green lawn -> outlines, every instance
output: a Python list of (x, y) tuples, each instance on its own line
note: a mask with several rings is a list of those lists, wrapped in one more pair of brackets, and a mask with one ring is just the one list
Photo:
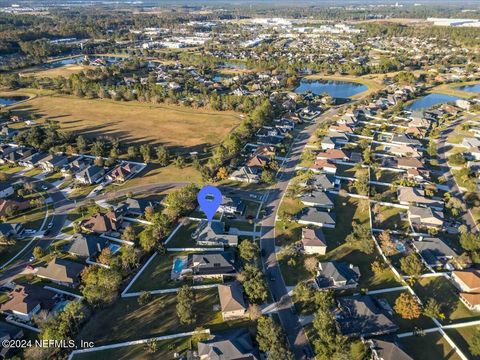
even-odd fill
[[(282, 276), (287, 286), (294, 286), (301, 282), (312, 278), (313, 274), (309, 273), (305, 268), (304, 263), (305, 259), (309, 257), (299, 252), (292, 260), (289, 256), (282, 257), (281, 254), (278, 258), (279, 264), (282, 271)], [(291, 260), (289, 265), (289, 260)]]
[[(21, 240), (16, 241), (13, 245), (10, 245), (0, 246), (0, 264), (2, 264), (9, 260), (14, 256), (22, 249), (25, 247), (30, 240), (30, 238)], [(30, 246), (33, 246), (33, 242), (32, 245)]]
[(459, 360), (460, 358), (453, 349), (446, 341), (438, 331), (434, 333), (430, 333), (423, 336), (413, 336), (400, 339), (400, 343), (403, 344), (407, 353), (416, 360), (437, 360), (441, 359), (448, 360)]
[(42, 169), (40, 168), (33, 168), (24, 173), (25, 176), (29, 177), (33, 177), (42, 173)]
[(477, 327), (467, 327), (452, 329), (447, 329), (446, 332), (463, 353), (471, 360), (480, 360), (480, 355), (473, 355), (470, 351), (469, 347), (473, 338), (476, 329), (478, 329), (478, 325)]
[(459, 300), (456, 289), (452, 283), (447, 279), (443, 277), (436, 277), (434, 278), (423, 278), (418, 280), (414, 286), (414, 290), (419, 297), (425, 302), (430, 298), (434, 298), (439, 302), (446, 317), (443, 323), (453, 323), (458, 322), (471, 321), (480, 319), (480, 314), (471, 311)]
[(164, 255), (157, 255), (137, 279), (128, 292), (136, 292), (146, 290), (154, 290), (179, 287), (182, 285), (187, 284), (192, 285), (192, 281), (179, 281), (171, 280), (170, 276), (173, 263), (175, 257), (186, 255), (187, 254), (183, 252), (178, 253), (172, 253)]
[(403, 221), (401, 218), (401, 213), (406, 214), (405, 210), (399, 208), (388, 206), (377, 205), (373, 207), (377, 210), (374, 216), (374, 227), (386, 230), (391, 230), (408, 231), (409, 227), (408, 221)]
[(379, 177), (378, 179), (374, 171), (371, 171), (370, 176), (370, 180), (372, 181), (376, 181), (390, 184), (401, 178), (401, 173), (392, 171), (380, 170)]
[(356, 174), (357, 170), (354, 166), (341, 164), (337, 164), (337, 169), (336, 176), (347, 177), (354, 178)]
[(3, 172), (9, 174), (14, 174), (24, 169), (23, 167), (19, 166), (14, 166), (10, 164), (2, 164), (4, 165), (0, 165), (0, 172)]
[(68, 194), (68, 198), (71, 200), (78, 200), (78, 199), (86, 197), (94, 188), (98, 186), (97, 184), (93, 184), (91, 185), (81, 186), (73, 189), (71, 193)]
[(197, 245), (195, 240), (192, 237), (192, 235), (196, 230), (199, 223), (198, 221), (188, 221), (179, 228), (175, 234), (167, 244), (167, 248), (197, 248), (199, 249), (211, 247), (213, 246), (201, 245)]
[(63, 178), (63, 174), (60, 172), (55, 172), (48, 174), (49, 175), (44, 178), (44, 181), (49, 181), (47, 182), (53, 183)]
[(33, 207), (29, 209), (25, 210), (21, 212), (15, 216), (7, 219), (8, 223), (22, 223), (25, 227), (27, 229), (39, 230), (44, 220), (46, 213), (46, 206), (42, 205), (41, 207)]
[(112, 343), (120, 342), (195, 330), (199, 325), (208, 328), (222, 325), (219, 317), (220, 311), (215, 311), (212, 307), (220, 305), (216, 288), (207, 290), (195, 291), (196, 298), (195, 307), (195, 312), (197, 316), (196, 323), (189, 325), (183, 325), (179, 322), (176, 312), (176, 294), (153, 296), (151, 301), (145, 305), (139, 305), (136, 298), (118, 299), (112, 306), (97, 311), (83, 328), (77, 337), (86, 341), (94, 341), (96, 346)]
[(290, 221), (291, 217), (301, 211), (304, 206), (298, 199), (288, 198), (290, 197), (285, 197), (279, 207), (278, 212), (278, 220), (275, 224), (275, 234), (277, 245), (284, 245), (292, 243), (297, 241), (301, 239), (301, 231), (302, 225), (301, 225), (294, 221)]

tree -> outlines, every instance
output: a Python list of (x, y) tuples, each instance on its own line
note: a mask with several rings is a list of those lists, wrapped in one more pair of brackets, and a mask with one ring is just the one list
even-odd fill
[(480, 249), (480, 235), (471, 232), (467, 232), (460, 235), (460, 243), (463, 248), (468, 251), (476, 251)]
[(149, 353), (156, 353), (158, 349), (158, 342), (154, 339), (148, 339), (144, 344), (144, 349)]
[(40, 259), (44, 256), (44, 252), (42, 248), (40, 246), (36, 246), (33, 250), (32, 254), (36, 260)]
[(112, 260), (112, 252), (110, 248), (109, 247), (105, 247), (107, 248), (102, 249), (97, 259), (99, 263), (106, 265), (110, 265)]
[(175, 167), (182, 169), (184, 166), (185, 168), (185, 161), (183, 157), (182, 156), (178, 156), (174, 159), (173, 163)]
[(82, 273), (82, 281), (84, 285), (82, 289), (82, 293), (88, 303), (94, 307), (101, 307), (113, 303), (117, 297), (117, 292), (121, 282), (121, 275), (116, 270), (102, 267), (100, 266), (88, 266)]
[(244, 261), (250, 262), (254, 260), (258, 257), (259, 248), (257, 244), (253, 241), (247, 240), (248, 239), (241, 241), (241, 242), (238, 247), (240, 256)]
[(380, 244), (380, 246), (382, 250), (386, 256), (390, 256), (396, 254), (397, 250), (395, 244), (391, 239), (390, 234), (388, 231), (382, 231), (379, 236)]
[(420, 317), (421, 313), (421, 308), (414, 296), (408, 293), (401, 293), (399, 297), (395, 301), (394, 309), (402, 318), (411, 320)]
[(308, 303), (312, 301), (314, 293), (313, 289), (305, 282), (299, 282), (295, 287), (293, 291), (293, 298), (295, 302)]
[(368, 172), (363, 171), (357, 176), (357, 180), (354, 183), (354, 188), (356, 189), (358, 194), (363, 195), (368, 195), (369, 187), (369, 185)]
[(313, 257), (307, 257), (304, 262), (304, 266), (307, 271), (313, 275), (316, 273), (318, 265), (318, 261), (317, 258)]
[(196, 320), (196, 315), (193, 310), (194, 295), (191, 289), (187, 285), (183, 285), (179, 290), (176, 298), (177, 302), (176, 309), (178, 318), (182, 324), (193, 324)]
[(474, 331), (474, 333), (470, 342), (469, 343), (469, 349), (472, 354), (472, 355), (476, 356), (480, 355), (480, 328), (477, 327)]
[(140, 147), (140, 153), (142, 156), (143, 160), (145, 163), (150, 162), (151, 158), (151, 146), (147, 144), (142, 144)]
[(433, 318), (438, 318), (442, 319), (446, 316), (441, 312), (441, 307), (439, 303), (433, 298), (430, 298), (427, 302), (423, 311), (424, 315)]
[(266, 300), (268, 295), (267, 288), (262, 272), (253, 264), (246, 264), (244, 271), (241, 274), (244, 280), (243, 283), (244, 289), (247, 296), (251, 303), (257, 303), (262, 302)]
[(375, 249), (375, 245), (372, 238), (368, 225), (362, 225), (354, 222), (353, 226), (352, 233), (347, 236), (346, 241), (355, 246), (358, 250), (367, 254), (372, 254)]
[(256, 339), (260, 349), (261, 350), (268, 353), (268, 359), (275, 360), (288, 360), (293, 359), (293, 356), (287, 347), (285, 337), (281, 328), (271, 317), (263, 316), (257, 320), (257, 334)]
[(271, 184), (275, 182), (275, 174), (272, 170), (266, 169), (265, 168), (262, 172), (261, 177), (261, 181), (267, 184)]
[(169, 152), (167, 148), (163, 146), (158, 146), (155, 151), (156, 153), (157, 160), (159, 164), (159, 165), (163, 167), (168, 165), (169, 161)]
[(250, 304), (248, 308), (248, 313), (249, 317), (252, 321), (256, 321), (257, 320), (262, 316), (262, 312), (260, 306), (256, 304)]
[(313, 321), (313, 326), (317, 335), (317, 339), (313, 343), (317, 354), (320, 359), (343, 358), (346, 354), (346, 338), (339, 334), (336, 326), (333, 313), (328, 308), (319, 308), (315, 314), (315, 317)]
[(76, 143), (77, 151), (81, 154), (82, 154), (86, 151), (87, 145), (87, 143), (85, 139), (82, 135), (79, 135), (76, 139)]
[(136, 158), (138, 156), (138, 152), (136, 147), (132, 145), (128, 147), (127, 152), (128, 158), (131, 159)]
[(136, 240), (135, 239), (136, 235), (133, 226), (129, 225), (124, 229), (121, 238), (123, 240), (132, 242)]
[(421, 275), (423, 268), (422, 262), (421, 261), (416, 253), (412, 253), (407, 256), (400, 259), (400, 267), (402, 271), (406, 274), (410, 276), (417, 276)]
[(385, 269), (385, 268), (382, 262), (378, 260), (377, 260), (372, 263), (371, 268), (375, 276), (380, 276), (383, 272)]
[(126, 245), (123, 245), (120, 249), (119, 254), (120, 266), (125, 270), (130, 270), (133, 268), (137, 267), (139, 263), (139, 257), (137, 251)]
[(146, 252), (150, 252), (154, 247), (157, 242), (158, 239), (155, 238), (153, 234), (153, 228), (154, 227), (150, 226), (146, 228), (140, 233), (139, 239), (139, 243), (142, 249), (146, 251)]
[(138, 298), (138, 304), (142, 306), (147, 304), (151, 301), (152, 297), (150, 292), (148, 291), (142, 291)]
[(43, 340), (64, 340), (73, 339), (78, 332), (82, 321), (84, 320), (85, 316), (81, 302), (75, 301), (70, 301), (56, 317), (52, 317), (40, 322), (40, 338)]

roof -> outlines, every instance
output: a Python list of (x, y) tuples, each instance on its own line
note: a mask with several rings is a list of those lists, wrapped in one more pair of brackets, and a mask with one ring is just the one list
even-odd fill
[(443, 225), (443, 212), (435, 210), (431, 208), (425, 207), (409, 206), (408, 215), (411, 219), (412, 223), (417, 223), (417, 219), (419, 219), (420, 224), (431, 225), (436, 225), (440, 226)]
[(390, 333), (395, 331), (399, 328), (390, 318), (388, 314), (379, 306), (375, 299), (367, 295), (353, 295), (355, 296), (343, 297), (338, 298), (338, 304), (341, 309), (341, 313), (336, 319), (342, 334), (348, 336), (356, 336), (360, 335), (364, 336)]
[(191, 254), (188, 256), (189, 262), (189, 266), (195, 268), (195, 274), (199, 275), (206, 274), (204, 275), (223, 274), (232, 274), (236, 273), (236, 269), (234, 265), (234, 261), (231, 253), (227, 252), (220, 252), (216, 253), (210, 252), (211, 253), (199, 254)]
[(429, 265), (436, 265), (439, 258), (449, 258), (457, 256), (456, 252), (440, 239), (435, 237), (427, 237), (420, 240), (413, 240), (413, 244), (420, 254)]
[(335, 221), (329, 212), (320, 211), (315, 208), (307, 207), (309, 208), (304, 209), (300, 215), (298, 220), (322, 224), (328, 224), (335, 225)]
[(342, 262), (332, 261), (334, 262), (320, 262), (318, 265), (318, 275), (316, 279), (317, 284), (321, 287), (327, 287), (332, 286), (334, 282), (344, 282), (352, 284), (357, 282), (360, 276), (360, 272), (358, 267)]
[(51, 309), (55, 303), (54, 299), (55, 293), (36, 285), (26, 284), (24, 285), (16, 285), (14, 289), (9, 294), (9, 300), (6, 302), (0, 305), (0, 311), (14, 311), (23, 314), (28, 314), (34, 310), (39, 304), (42, 309)]
[(106, 232), (118, 230), (117, 217), (120, 214), (115, 211), (109, 211), (108, 213), (104, 214), (97, 213), (90, 218), (86, 220), (82, 221), (81, 226), (91, 231), (96, 232)]
[(335, 169), (338, 167), (334, 164), (329, 162), (328, 160), (324, 159), (317, 159), (312, 166), (313, 169), (317, 169), (330, 168)]
[(71, 242), (68, 247), (67, 251), (78, 256), (85, 257), (91, 257), (97, 254), (107, 246), (107, 240), (104, 238), (78, 233), (73, 235)]
[(334, 182), (332, 178), (324, 174), (313, 174), (309, 181), (313, 186), (324, 189), (330, 189), (334, 188)]
[(244, 294), (242, 286), (237, 280), (233, 282), (228, 284), (222, 284), (218, 285), (218, 290), (222, 312), (236, 311), (241, 310), (246, 310), (246, 306), (244, 298)]
[(238, 245), (238, 235), (230, 235), (225, 233), (225, 224), (220, 221), (215, 221), (209, 222), (206, 220), (202, 220), (195, 231), (192, 235), (192, 238), (199, 242), (210, 242), (234, 246)]
[(373, 352), (375, 351), (379, 359), (386, 360), (413, 360), (398, 344), (394, 342), (377, 339), (371, 339), (372, 343), (371, 347)]
[(303, 195), (300, 199), (303, 203), (310, 203), (318, 205), (324, 207), (333, 207), (333, 202), (330, 198), (325, 192), (317, 190), (315, 190), (311, 192)]
[(58, 258), (54, 258), (48, 263), (47, 267), (39, 267), (37, 272), (37, 276), (46, 278), (64, 283), (68, 283), (72, 284), (77, 282), (80, 274), (85, 267), (84, 265), (66, 260)]
[(198, 342), (198, 355), (202, 357), (206, 356), (206, 359), (213, 360), (260, 360), (259, 350), (254, 347), (250, 336), (247, 330), (241, 329), (232, 331), (221, 333), (214, 336), (214, 338), (210, 340)]
[(400, 202), (413, 203), (442, 208), (443, 206), (443, 201), (425, 197), (425, 193), (424, 190), (416, 188), (401, 186), (399, 186), (397, 191), (398, 193), (398, 199)]
[(473, 290), (478, 289), (480, 289), (480, 270), (464, 270), (460, 271), (453, 271), (452, 274), (453, 275), (462, 281), (468, 288)]
[(317, 159), (348, 159), (348, 157), (346, 153), (343, 150), (339, 149), (328, 149), (324, 152), (321, 152), (317, 154)]
[(327, 247), (325, 240), (325, 236), (322, 230), (317, 228), (316, 229), (302, 228), (302, 242), (303, 246), (318, 247)]
[(473, 306), (480, 305), (480, 293), (468, 293), (463, 292), (459, 294), (461, 295), (460, 296), (471, 305)]
[(397, 161), (397, 165), (400, 167), (411, 168), (421, 168), (424, 166), (422, 162), (416, 158), (410, 157), (397, 157), (395, 160)]
[(268, 162), (261, 157), (257, 156), (253, 156), (247, 161), (246, 165), (250, 167), (261, 167), (265, 166)]

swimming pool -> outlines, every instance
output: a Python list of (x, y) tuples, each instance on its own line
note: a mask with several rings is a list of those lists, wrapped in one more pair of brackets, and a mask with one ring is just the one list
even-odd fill
[(186, 260), (187, 259), (178, 257), (174, 259), (173, 271), (176, 275), (177, 274), (181, 273), (186, 264)]
[(406, 249), (404, 244), (400, 242), (396, 242), (396, 250), (401, 253), (405, 252)]
[(119, 250), (121, 246), (117, 244), (110, 243), (108, 246), (111, 251), (112, 254), (114, 254), (119, 251)]

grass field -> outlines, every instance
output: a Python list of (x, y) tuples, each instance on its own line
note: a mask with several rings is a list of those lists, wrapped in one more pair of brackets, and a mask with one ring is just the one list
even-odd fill
[(41, 69), (37, 71), (22, 73), (22, 76), (32, 76), (40, 78), (45, 77), (50, 77), (52, 78), (60, 76), (68, 78), (70, 75), (78, 73), (91, 69), (93, 69), (93, 66), (88, 66), (77, 64), (68, 64), (63, 66), (49, 69)]
[(431, 92), (439, 93), (452, 96), (456, 96), (462, 98), (472, 98), (476, 96), (478, 96), (478, 94), (471, 92), (462, 91), (456, 88), (463, 86), (478, 84), (478, 81), (472, 81), (470, 82), (457, 83), (443, 84), (438, 86), (431, 89)]
[(421, 336), (413, 336), (400, 339), (401, 344), (404, 345), (406, 351), (413, 359), (430, 360), (436, 360), (440, 359), (449, 360), (459, 360), (460, 358), (439, 332), (435, 332)]
[(469, 359), (474, 360), (480, 360), (480, 356), (471, 354), (469, 347), (473, 339), (475, 332), (478, 328), (474, 326), (472, 327), (466, 327), (446, 330), (447, 333), (452, 339), (459, 348)]
[(158, 105), (135, 102), (116, 102), (112, 100), (91, 100), (65, 96), (39, 96), (26, 102), (11, 107), (12, 112), (22, 114), (28, 113), (37, 115), (42, 119), (50, 119), (58, 121), (63, 129), (80, 133), (88, 137), (94, 138), (100, 135), (115, 137), (127, 143), (143, 142), (158, 143), (183, 151), (203, 150), (204, 147), (220, 142), (240, 120), (239, 116), (233, 112), (218, 112), (172, 105)]

